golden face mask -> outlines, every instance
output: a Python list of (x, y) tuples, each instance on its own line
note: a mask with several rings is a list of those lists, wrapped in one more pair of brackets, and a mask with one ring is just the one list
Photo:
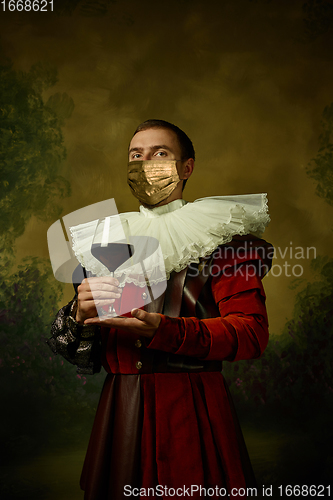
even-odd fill
[(146, 160), (142, 161), (133, 161), (128, 163), (128, 183), (134, 196), (139, 199), (139, 201), (148, 205), (155, 205), (166, 199), (174, 190), (180, 180), (176, 165), (178, 160)]

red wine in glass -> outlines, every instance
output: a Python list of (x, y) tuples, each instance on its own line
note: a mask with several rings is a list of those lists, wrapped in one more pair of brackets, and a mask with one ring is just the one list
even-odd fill
[(93, 244), (91, 250), (92, 255), (108, 268), (108, 269), (113, 275), (116, 269), (129, 259), (134, 253), (134, 246), (126, 243), (119, 243), (108, 243), (107, 246), (101, 246), (101, 244)]
[[(134, 246), (126, 243), (119, 243), (109, 243), (105, 246), (98, 243), (92, 245), (91, 252), (94, 257), (107, 267), (113, 278), (115, 270), (119, 267), (125, 262), (133, 255), (134, 251)], [(108, 313), (105, 313), (104, 317), (117, 317), (117, 314), (112, 304), (111, 306), (110, 304)]]

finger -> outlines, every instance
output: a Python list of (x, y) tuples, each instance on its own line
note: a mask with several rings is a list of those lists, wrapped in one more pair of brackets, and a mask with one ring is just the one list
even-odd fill
[(124, 317), (124, 316), (120, 317), (110, 318), (104, 318), (102, 315), (100, 318), (98, 317), (89, 318), (84, 321), (85, 324), (96, 324), (108, 326), (116, 328), (120, 328), (124, 329), (128, 328), (132, 329), (136, 327), (139, 323), (136, 319)]
[(91, 305), (93, 303), (96, 308), (103, 307), (101, 306), (106, 306), (114, 303), (115, 301), (115, 299), (109, 299), (105, 300), (97, 300), (91, 301)]
[(87, 283), (81, 284), (78, 288), (79, 292), (83, 292), (93, 290), (91, 291), (100, 290), (107, 291), (109, 292), (122, 293), (123, 288), (118, 287), (109, 283), (101, 282), (90, 283), (92, 284)]
[(114, 284), (107, 282), (95, 282), (93, 283), (87, 284), (86, 283), (85, 288), (93, 289), (110, 290), (118, 290), (120, 291), (124, 288), (119, 287)]
[(87, 294), (87, 297), (91, 298), (94, 300), (106, 300), (110, 298), (114, 299), (118, 299), (121, 297), (121, 293), (116, 292), (106, 291), (97, 290), (95, 291), (90, 292), (92, 293)]
[(105, 300), (114, 299), (118, 299), (121, 297), (121, 293), (118, 293), (106, 291), (97, 290), (95, 291), (86, 291), (84, 292), (80, 291), (78, 295), (78, 299), (80, 302), (89, 301)]
[[(78, 288), (78, 290), (82, 290), (82, 291), (86, 290), (95, 289), (108, 289), (113, 290), (119, 286), (119, 282), (116, 278), (110, 277), (95, 277), (93, 278), (85, 278), (81, 283)], [(121, 290), (120, 287), (119, 290)]]
[(141, 321), (146, 321), (149, 317), (149, 313), (141, 309), (135, 308), (131, 310), (131, 313), (132, 317), (133, 317), (140, 320)]

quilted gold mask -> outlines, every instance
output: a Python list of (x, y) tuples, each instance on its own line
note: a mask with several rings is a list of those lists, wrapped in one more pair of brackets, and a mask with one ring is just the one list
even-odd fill
[(176, 165), (178, 160), (145, 160), (141, 161), (133, 161), (128, 163), (128, 183), (134, 196), (139, 199), (139, 201), (148, 205), (155, 205), (166, 199), (174, 190), (180, 180)]

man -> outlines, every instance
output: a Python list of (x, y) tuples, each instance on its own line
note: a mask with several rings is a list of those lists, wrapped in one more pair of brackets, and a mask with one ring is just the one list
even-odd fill
[[(146, 129), (141, 129), (135, 133), (130, 144), (129, 151), (129, 161), (161, 159), (177, 160), (177, 171), (180, 179), (169, 196), (156, 204), (152, 205), (143, 202), (143, 206), (157, 207), (166, 205), (177, 199), (182, 199), (183, 181), (188, 179), (193, 172), (194, 164), (194, 151), (192, 145), (192, 157), (183, 159), (186, 152), (182, 151), (176, 134), (171, 129), (165, 128), (150, 128)], [(82, 323), (86, 320), (86, 324), (93, 324), (96, 320), (96, 303), (94, 299), (92, 291), (99, 291), (105, 294), (105, 303), (109, 303), (109, 297), (116, 299), (120, 297), (121, 291), (122, 290), (111, 284), (113, 280), (104, 280), (96, 279), (95, 281), (91, 280), (85, 282), (79, 287), (78, 308), (76, 315), (77, 322)], [(152, 337), (161, 320), (160, 314), (147, 313), (139, 309), (131, 312), (134, 319), (122, 320), (117, 319), (108, 322), (107, 326), (122, 326), (136, 334)], [(100, 301), (98, 305), (103, 305)], [(159, 122), (155, 120), (152, 122)]]
[[(261, 282), (266, 247), (264, 241), (245, 235), (262, 230), (269, 220), (265, 206), (252, 208), (253, 199), (242, 205), (236, 199), (208, 198), (187, 205), (182, 198), (183, 187), (193, 171), (195, 155), (191, 141), (178, 127), (160, 120), (149, 120), (138, 127), (130, 143), (128, 180), (133, 193), (141, 202), (140, 213), (129, 217), (131, 232), (137, 227), (148, 236), (156, 236), (160, 241), (169, 279), (166, 293), (145, 308), (134, 308), (127, 317), (102, 319), (97, 318), (97, 306), (124, 300), (125, 295), (135, 294), (135, 285), (127, 284), (122, 291), (116, 278), (105, 277), (85, 279), (77, 289), (77, 298), (59, 312), (50, 342), (51, 348), (76, 364), (97, 367), (100, 359), (108, 374), (102, 393), (88, 449), (81, 482), (87, 500), (115, 500), (130, 497), (168, 498), (168, 493), (183, 497), (190, 492), (192, 498), (201, 498), (205, 491), (212, 499), (224, 495), (244, 499), (244, 488), (255, 483), (239, 427), (221, 371), (221, 361), (259, 357), (267, 345), (268, 329), (264, 293)], [(101, 327), (100, 341), (95, 327)], [(101, 345), (101, 355), (95, 345)]]

